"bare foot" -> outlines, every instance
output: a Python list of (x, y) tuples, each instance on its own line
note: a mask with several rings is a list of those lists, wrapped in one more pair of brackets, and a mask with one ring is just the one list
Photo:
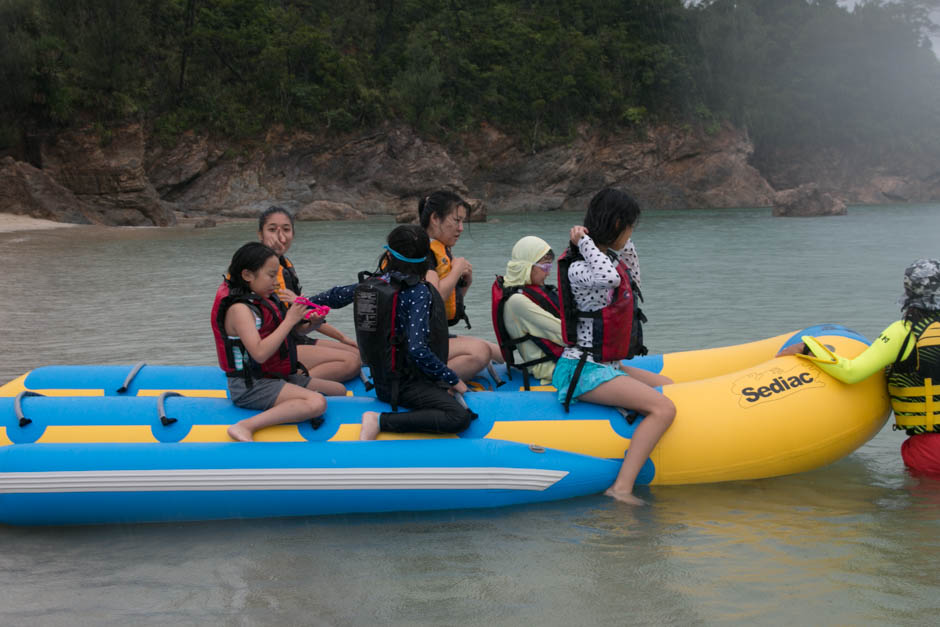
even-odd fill
[(619, 501), (629, 505), (638, 506), (646, 505), (647, 503), (643, 500), (635, 496), (629, 491), (617, 491), (612, 487), (605, 491), (605, 495), (609, 496)]
[(231, 439), (241, 442), (252, 442), (253, 440), (251, 431), (245, 427), (240, 422), (231, 426), (227, 429), (227, 433)]
[(375, 440), (379, 433), (379, 419), (380, 415), (378, 412), (368, 411), (363, 413), (362, 418), (362, 424), (360, 434), (360, 441)]

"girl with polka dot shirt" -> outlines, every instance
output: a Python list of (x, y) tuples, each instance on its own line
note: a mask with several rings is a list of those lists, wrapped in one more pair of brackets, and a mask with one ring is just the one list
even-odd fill
[[(638, 505), (645, 503), (632, 494), (634, 482), (640, 470), (658, 441), (675, 418), (675, 404), (655, 388), (672, 382), (667, 377), (613, 362), (596, 362), (592, 353), (581, 349), (594, 347), (593, 318), (580, 318), (576, 324), (577, 344), (566, 348), (556, 365), (552, 382), (557, 389), (559, 400), (564, 403), (573, 384), (572, 398), (604, 405), (634, 410), (644, 415), (635, 430), (617, 478), (605, 493), (627, 504)], [(594, 196), (590, 203), (583, 225), (575, 226), (570, 230), (570, 240), (580, 253), (581, 259), (572, 262), (568, 269), (568, 278), (575, 306), (579, 312), (596, 312), (610, 305), (621, 280), (617, 268), (619, 251), (630, 250), (628, 244), (641, 210), (631, 196), (620, 190), (606, 188)], [(583, 359), (582, 369), (575, 381), (575, 370)]]

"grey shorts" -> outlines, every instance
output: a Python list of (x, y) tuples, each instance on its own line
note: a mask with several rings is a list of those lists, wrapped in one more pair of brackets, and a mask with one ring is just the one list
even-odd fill
[(263, 378), (254, 380), (253, 385), (248, 388), (243, 377), (227, 377), (227, 381), (230, 398), (236, 406), (249, 409), (266, 410), (274, 406), (278, 396), (286, 383), (291, 383), (305, 388), (310, 381), (310, 377), (296, 373), (289, 376), (287, 380)]

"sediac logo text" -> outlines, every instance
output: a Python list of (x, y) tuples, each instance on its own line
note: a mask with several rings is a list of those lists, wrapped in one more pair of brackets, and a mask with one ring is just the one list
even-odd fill
[(769, 371), (754, 373), (735, 382), (734, 388), (741, 397), (740, 406), (749, 407), (764, 401), (778, 400), (789, 396), (807, 388), (823, 387), (823, 383), (818, 380), (818, 373), (813, 369), (799, 368), (784, 372), (778, 368), (774, 368)]

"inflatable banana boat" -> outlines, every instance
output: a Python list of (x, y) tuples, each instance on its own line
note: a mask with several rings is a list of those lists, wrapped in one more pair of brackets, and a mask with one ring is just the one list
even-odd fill
[[(0, 523), (50, 524), (187, 520), (497, 506), (558, 499), (599, 492), (611, 483), (642, 415), (631, 423), (616, 409), (577, 402), (566, 414), (551, 391), (516, 391), (520, 377), (496, 391), (466, 395), (467, 404), (480, 416), (460, 435), (384, 434), (375, 442), (358, 442), (360, 414), (388, 408), (353, 385), (354, 396), (331, 398), (319, 429), (308, 422), (271, 427), (256, 433), (256, 445), (228, 441), (226, 426), (252, 414), (225, 401), (224, 378), (216, 368), (153, 366), (41, 367), (0, 388)], [(863, 445), (881, 429), (890, 412), (882, 375), (851, 386), (834, 380), (811, 363), (794, 357), (773, 357), (781, 349), (809, 333), (850, 358), (869, 345), (863, 337), (839, 325), (822, 325), (748, 344), (634, 359), (630, 364), (670, 376), (676, 383), (661, 389), (677, 406), (677, 418), (645, 463), (636, 483), (662, 485), (753, 479), (802, 472), (834, 462)], [(483, 376), (481, 387), (497, 385), (492, 376)]]

